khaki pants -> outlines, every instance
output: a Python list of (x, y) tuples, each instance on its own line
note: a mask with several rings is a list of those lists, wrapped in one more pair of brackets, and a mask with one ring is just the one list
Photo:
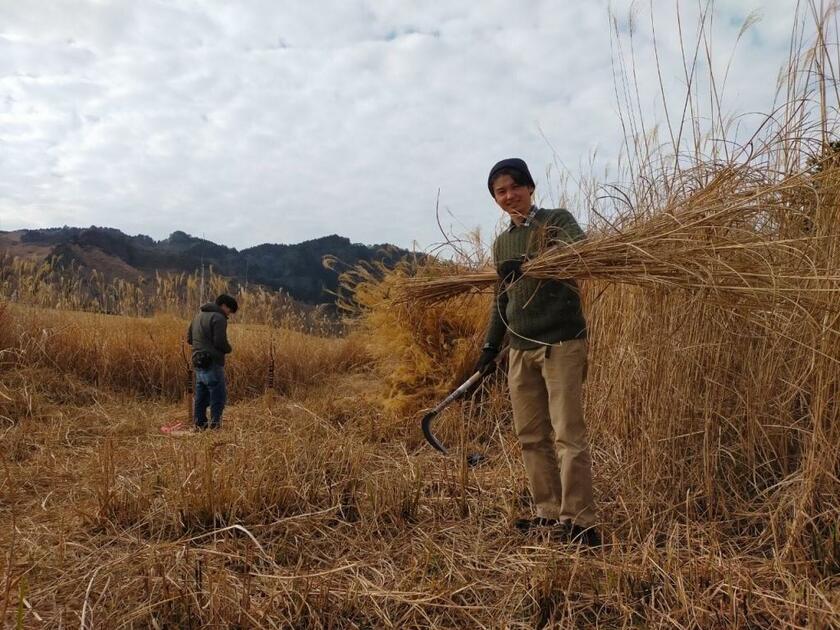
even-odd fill
[(591, 526), (596, 522), (592, 488), (591, 459), (582, 408), (582, 387), (586, 374), (588, 346), (586, 340), (573, 340), (534, 350), (511, 350), (509, 360), (509, 386), (513, 410), (515, 430), (521, 444), (524, 463), (538, 516), (572, 522), (583, 527)]

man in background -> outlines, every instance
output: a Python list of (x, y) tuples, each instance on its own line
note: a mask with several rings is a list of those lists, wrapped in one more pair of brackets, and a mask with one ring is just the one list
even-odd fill
[[(226, 402), (226, 387), (224, 370), (225, 356), (233, 351), (227, 339), (228, 318), (238, 310), (238, 304), (232, 296), (223, 293), (216, 298), (215, 303), (208, 303), (202, 306), (187, 330), (187, 341), (192, 347), (192, 362), (195, 372), (194, 422), (198, 430), (221, 428), (222, 415)], [(207, 412), (208, 405), (210, 409), (210, 419), (208, 425)]]

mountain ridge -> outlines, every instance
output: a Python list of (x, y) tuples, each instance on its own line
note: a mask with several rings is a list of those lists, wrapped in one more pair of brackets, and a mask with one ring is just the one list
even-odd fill
[(332, 256), (351, 266), (364, 262), (380, 262), (391, 264), (414, 253), (387, 243), (370, 245), (352, 242), (348, 237), (332, 234), (293, 244), (263, 243), (241, 250), (191, 235), (183, 230), (175, 230), (166, 239), (156, 240), (144, 234), (129, 235), (116, 228), (96, 226), (84, 227), (64, 227), (0, 231), (0, 250), (12, 255), (43, 259), (52, 258), (62, 265), (76, 264), (85, 269), (95, 269), (108, 277), (135, 280), (159, 271), (192, 273), (201, 269), (202, 265), (239, 282), (264, 285), (276, 290), (283, 289), (296, 300), (314, 304), (330, 302), (338, 286), (338, 275), (322, 265), (323, 256)]

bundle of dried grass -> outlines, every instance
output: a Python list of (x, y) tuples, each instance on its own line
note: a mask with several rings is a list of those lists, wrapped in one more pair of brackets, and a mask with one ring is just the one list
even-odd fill
[[(828, 308), (831, 292), (840, 289), (840, 275), (824, 256), (834, 236), (835, 217), (822, 217), (827, 225), (815, 225), (813, 208), (818, 202), (817, 189), (840, 178), (840, 169), (810, 171), (770, 182), (770, 176), (747, 164), (722, 168), (691, 192), (671, 201), (663, 208), (637, 210), (621, 217), (622, 226), (604, 219), (584, 241), (547, 250), (523, 266), (524, 274), (543, 279), (577, 278), (648, 287), (702, 291), (708, 301), (728, 306), (738, 305), (764, 309), (778, 305), (808, 310)], [(494, 286), (498, 280), (494, 270), (483, 270), (465, 274), (434, 278), (409, 278), (399, 288), (401, 301), (430, 303), (439, 302), (461, 294)]]

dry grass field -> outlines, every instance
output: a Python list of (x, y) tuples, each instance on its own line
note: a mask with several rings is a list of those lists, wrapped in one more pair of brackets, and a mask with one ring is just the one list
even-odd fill
[[(530, 507), (500, 372), (467, 402), (444, 413), (439, 432), (458, 454), (446, 460), (422, 444), (416, 413), (464, 374), (487, 309), (486, 295), (422, 309), (391, 304), (383, 287), (398, 280), (398, 273), (358, 288), (372, 306), (356, 332), (345, 338), (327, 339), (249, 324), (231, 326), (234, 353), (229, 368), (232, 402), (222, 432), (174, 438), (161, 435), (158, 427), (185, 416), (187, 380), (181, 340), (186, 322), (169, 317), (138, 319), (8, 305), (3, 308), (0, 392), (3, 473), (0, 494), (4, 620), (13, 627), (547, 627), (830, 627), (840, 622), (835, 348), (830, 362), (799, 344), (808, 329), (788, 318), (777, 332), (675, 293), (611, 286), (586, 288), (594, 334), (586, 403), (594, 447), (596, 488), (606, 545), (593, 551), (514, 534), (509, 523)], [(473, 450), (487, 454), (487, 463), (468, 470), (459, 455)]]

